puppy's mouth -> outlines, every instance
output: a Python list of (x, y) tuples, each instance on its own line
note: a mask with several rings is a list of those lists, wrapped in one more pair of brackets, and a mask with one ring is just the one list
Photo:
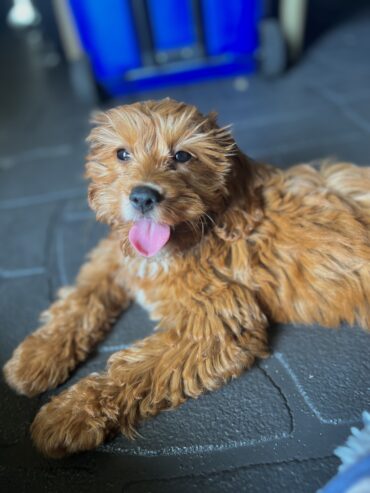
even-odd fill
[(128, 237), (131, 244), (136, 251), (143, 256), (147, 257), (151, 257), (157, 254), (168, 242), (171, 234), (171, 230), (169, 225), (161, 223), (157, 223), (152, 220), (147, 218), (143, 218), (135, 222), (131, 228)]

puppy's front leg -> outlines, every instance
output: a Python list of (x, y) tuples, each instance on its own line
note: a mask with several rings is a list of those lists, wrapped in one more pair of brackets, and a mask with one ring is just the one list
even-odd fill
[(63, 289), (59, 292), (60, 297), (42, 316), (43, 326), (25, 339), (14, 352), (12, 357), (4, 367), (4, 373), (8, 384), (20, 393), (28, 396), (32, 396), (56, 386), (66, 380), (70, 373), (78, 363), (84, 360), (90, 351), (103, 336), (115, 318), (128, 304), (128, 298), (123, 288), (116, 281), (116, 275), (119, 268), (119, 260), (120, 253), (114, 241), (110, 239), (102, 241), (92, 253), (89, 260), (82, 268), (77, 279), (76, 287)]
[(266, 320), (249, 294), (244, 292), (239, 286), (230, 286), (218, 293), (215, 298), (193, 300), (188, 310), (177, 306), (173, 313), (165, 317), (165, 324), (177, 324), (171, 328), (158, 332), (138, 343), (130, 349), (117, 353), (111, 357), (107, 372), (102, 375), (92, 374), (61, 394), (41, 409), (32, 426), (32, 436), (38, 447), (44, 454), (55, 457), (96, 447), (112, 434), (120, 430), (128, 436), (133, 436), (138, 422), (163, 410), (176, 407), (190, 397), (196, 397), (206, 390), (214, 390), (230, 378), (235, 377), (252, 365), (256, 357), (266, 357)]

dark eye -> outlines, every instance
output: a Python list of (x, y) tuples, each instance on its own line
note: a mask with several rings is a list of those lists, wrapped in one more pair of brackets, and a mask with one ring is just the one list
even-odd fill
[(188, 161), (192, 158), (191, 154), (185, 151), (179, 151), (175, 154), (174, 158), (177, 162), (182, 163), (184, 163)]
[(118, 150), (117, 151), (117, 156), (119, 160), (126, 161), (130, 159), (130, 155), (129, 152), (125, 149), (120, 149)]

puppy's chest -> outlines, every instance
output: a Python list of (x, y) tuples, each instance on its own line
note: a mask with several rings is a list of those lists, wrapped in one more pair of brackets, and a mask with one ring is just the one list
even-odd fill
[(186, 263), (180, 267), (163, 261), (154, 262), (145, 260), (141, 261), (136, 261), (126, 265), (125, 285), (130, 292), (133, 299), (146, 310), (150, 313), (152, 319), (159, 319), (165, 314), (172, 313), (190, 306), (193, 298), (200, 293), (207, 293), (213, 286), (211, 270), (204, 268), (204, 266), (193, 263), (189, 265)]
[[(130, 293), (133, 299), (142, 307), (153, 315), (154, 312), (160, 311), (163, 304), (167, 302), (171, 297), (173, 281), (174, 277), (167, 262), (163, 260), (155, 261), (148, 261), (145, 259), (132, 259), (125, 262), (123, 273), (124, 278), (123, 280), (126, 288)], [(159, 313), (155, 318), (160, 318)]]

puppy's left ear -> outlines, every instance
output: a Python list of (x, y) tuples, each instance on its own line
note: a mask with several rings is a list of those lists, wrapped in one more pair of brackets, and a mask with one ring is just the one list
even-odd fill
[(212, 112), (207, 115), (205, 124), (206, 130), (213, 134), (218, 145), (221, 146), (223, 153), (230, 165), (227, 175), (228, 204), (225, 210), (217, 217), (215, 231), (217, 235), (225, 241), (230, 242), (238, 241), (242, 238), (247, 238), (263, 218), (263, 206), (261, 182), (257, 169), (259, 165), (245, 155), (238, 147), (230, 131), (230, 126), (220, 127), (217, 122), (217, 112)]
[(230, 200), (227, 208), (220, 216), (216, 222), (217, 226), (215, 229), (216, 234), (225, 241), (232, 242), (247, 238), (254, 230), (262, 220), (264, 215), (263, 192), (263, 183), (264, 177), (268, 172), (268, 166), (261, 164), (255, 162), (243, 153), (235, 143), (233, 153), (230, 158), (233, 164), (229, 176), (228, 188)]
[(217, 121), (218, 113), (213, 111), (207, 115), (203, 125), (203, 130), (209, 133), (214, 138), (216, 142), (216, 146), (219, 148), (223, 155), (229, 157), (237, 154), (237, 148), (236, 143), (231, 133), (231, 125), (219, 126)]

